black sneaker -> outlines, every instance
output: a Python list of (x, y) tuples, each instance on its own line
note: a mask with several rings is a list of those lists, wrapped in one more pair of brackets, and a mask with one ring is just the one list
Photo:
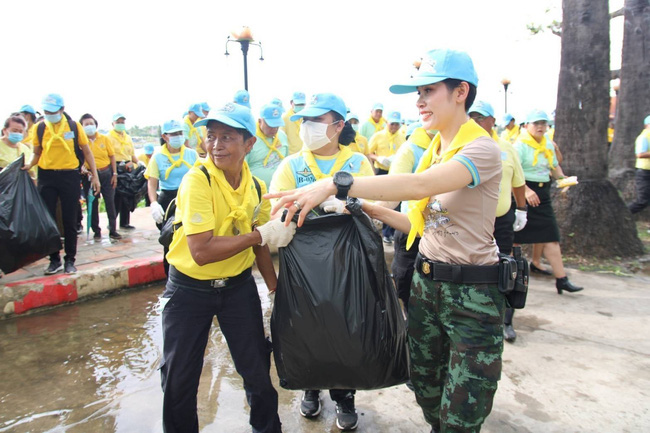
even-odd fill
[(125, 225), (120, 225), (120, 228), (124, 230), (134, 230), (135, 228), (135, 227), (129, 224)]
[(75, 266), (73, 261), (69, 260), (68, 260), (66, 261), (65, 262), (65, 267), (64, 272), (67, 274), (74, 274), (77, 272), (77, 268)]
[(114, 231), (109, 233), (109, 237), (112, 239), (116, 239), (117, 240), (122, 239), (122, 236), (116, 231)]
[(344, 430), (353, 430), (357, 428), (358, 424), (358, 415), (355, 408), (354, 397), (353, 395), (342, 400), (336, 404), (336, 409), (337, 417), (336, 424), (339, 429)]
[(504, 324), (504, 337), (506, 342), (512, 343), (516, 340), (517, 336), (512, 324)]
[(387, 245), (391, 245), (393, 242), (390, 237), (384, 236), (383, 239), (383, 243)]
[(322, 408), (319, 396), (320, 390), (308, 390), (303, 392), (300, 408), (300, 412), (302, 416), (310, 418), (315, 417), (320, 413)]
[(94, 232), (94, 234), (93, 239), (96, 240), (101, 240), (101, 231), (98, 231)]
[(49, 265), (46, 269), (44, 273), (46, 275), (52, 275), (57, 273), (63, 270), (64, 268), (63, 263), (59, 260), (55, 261), (50, 261)]

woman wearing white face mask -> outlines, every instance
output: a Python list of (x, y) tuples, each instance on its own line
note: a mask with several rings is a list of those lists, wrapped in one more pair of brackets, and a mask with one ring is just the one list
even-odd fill
[[(196, 151), (185, 146), (185, 141), (182, 124), (174, 119), (164, 123), (162, 127), (161, 148), (153, 153), (145, 174), (148, 179), (148, 195), (150, 202), (151, 214), (159, 229), (162, 229), (165, 212), (170, 202), (176, 197), (181, 180), (198, 159), (198, 155)], [(164, 265), (167, 274), (169, 266), (165, 258)], [(167, 255), (167, 247), (163, 254)], [(160, 193), (157, 192), (160, 185)]]
[[(332, 177), (338, 171), (344, 171), (356, 176), (372, 176), (374, 172), (368, 160), (363, 154), (352, 151), (348, 146), (353, 140), (356, 133), (349, 123), (345, 121), (346, 107), (342, 99), (332, 93), (315, 94), (308, 105), (298, 114), (291, 115), (290, 122), (302, 118), (300, 133), (304, 146), (300, 152), (284, 159), (274, 174), (270, 186), (270, 191), (276, 192), (294, 189), (309, 185), (321, 179)], [(354, 429), (359, 422), (354, 403), (354, 390), (339, 390), (330, 390), (330, 397), (336, 402), (337, 416), (337, 426), (342, 429)], [(303, 395), (300, 408), (301, 415), (311, 418), (317, 416), (321, 410), (319, 390), (306, 390)], [(332, 197), (322, 204), (322, 209), (343, 212), (344, 203)]]

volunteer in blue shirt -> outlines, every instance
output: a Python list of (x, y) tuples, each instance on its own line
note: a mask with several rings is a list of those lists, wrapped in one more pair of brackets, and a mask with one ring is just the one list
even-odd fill
[(286, 123), (282, 118), (282, 112), (281, 108), (273, 104), (267, 104), (261, 108), (256, 131), (256, 135), (257, 139), (253, 148), (249, 154), (245, 158), (253, 175), (263, 180), (268, 187), (270, 185), (272, 177), (281, 162), (288, 154), (288, 141), (285, 133), (278, 129)]

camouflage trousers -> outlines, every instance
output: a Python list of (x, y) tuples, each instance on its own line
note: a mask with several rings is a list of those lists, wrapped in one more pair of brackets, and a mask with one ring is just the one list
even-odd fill
[(435, 281), (415, 271), (408, 311), (411, 366), (411, 380), (414, 387), (417, 401), (423, 411), (426, 420), (436, 432), (444, 433), (457, 432), (479, 432), (482, 424), (490, 412), (502, 366), (503, 334), (503, 319), (505, 307), (505, 298), (498, 290), (497, 286), (484, 284), (466, 285)]

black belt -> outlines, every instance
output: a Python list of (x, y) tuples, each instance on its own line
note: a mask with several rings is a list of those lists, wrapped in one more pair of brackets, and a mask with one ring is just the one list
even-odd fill
[(169, 275), (170, 279), (174, 279), (190, 287), (201, 290), (218, 291), (233, 288), (241, 284), (252, 276), (252, 268), (249, 268), (237, 275), (232, 277), (208, 280), (203, 280), (195, 279), (185, 274), (178, 270), (173, 266), (170, 266)]
[(440, 281), (451, 282), (457, 284), (494, 284), (498, 283), (499, 271), (498, 265), (487, 266), (465, 265), (453, 265), (430, 261), (419, 254), (416, 258), (415, 266), (416, 270), (425, 276), (435, 281)]

